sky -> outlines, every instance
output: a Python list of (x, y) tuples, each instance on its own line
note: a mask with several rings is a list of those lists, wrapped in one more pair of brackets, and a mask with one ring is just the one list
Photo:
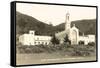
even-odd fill
[(54, 26), (62, 23), (65, 22), (66, 13), (70, 13), (70, 21), (80, 20), (85, 19), (95, 19), (96, 17), (96, 8), (94, 7), (86, 7), (72, 6), (68, 6), (54, 5), (39, 4), (35, 4), (23, 3), (17, 3), (16, 10), (21, 13), (26, 14), (35, 18), (43, 22), (48, 24), (51, 23), (54, 25)]

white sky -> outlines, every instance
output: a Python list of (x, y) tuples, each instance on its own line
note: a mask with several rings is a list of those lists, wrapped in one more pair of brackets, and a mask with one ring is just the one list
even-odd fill
[(65, 20), (65, 16), (68, 11), (70, 14), (70, 19), (71, 21), (85, 19), (95, 19), (96, 17), (96, 8), (94, 7), (85, 7), (71, 6), (63, 6), (59, 5), (61, 6), (57, 5), (50, 5), (36, 4), (22, 3), (17, 3), (17, 5), (16, 10), (24, 14), (26, 14), (35, 18), (39, 20), (48, 24), (49, 24), (50, 21), (53, 25), (57, 25), (64, 22)]

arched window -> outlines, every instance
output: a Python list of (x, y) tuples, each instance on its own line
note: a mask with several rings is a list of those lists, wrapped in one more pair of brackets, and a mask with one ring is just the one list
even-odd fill
[(47, 45), (47, 42), (45, 42), (45, 45)]
[(40, 42), (37, 43), (40, 44)]
[(68, 21), (69, 20), (69, 16), (67, 16)]
[(35, 43), (36, 45), (36, 42)]

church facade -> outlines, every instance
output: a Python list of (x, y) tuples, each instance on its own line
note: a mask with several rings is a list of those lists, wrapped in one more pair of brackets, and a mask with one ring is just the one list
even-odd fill
[[(65, 19), (65, 30), (57, 33), (55, 33), (56, 38), (61, 42), (59, 43), (63, 43), (64, 42), (64, 38), (65, 38), (67, 34), (69, 39), (70, 40), (72, 45), (75, 44), (77, 44), (81, 41), (83, 41), (86, 46), (89, 42), (95, 42), (95, 35), (88, 35), (84, 36), (86, 35), (80, 36), (79, 35), (79, 30), (75, 25), (75, 23), (72, 28), (71, 26), (70, 15), (71, 14), (67, 13)], [(50, 42), (52, 37), (50, 36), (45, 36), (35, 35), (35, 31), (33, 29), (31, 32), (30, 30), (28, 34), (24, 34), (20, 36), (19, 37), (19, 42), (23, 45), (40, 45), (38, 44), (48, 45)]]

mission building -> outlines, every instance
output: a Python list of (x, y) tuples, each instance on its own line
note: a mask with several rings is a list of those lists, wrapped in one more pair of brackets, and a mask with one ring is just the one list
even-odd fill
[[(86, 46), (89, 42), (95, 42), (95, 35), (90, 35), (92, 34), (87, 35), (79, 36), (79, 30), (75, 25), (75, 24), (71, 27), (70, 15), (71, 14), (67, 13), (65, 19), (65, 30), (57, 33), (55, 33), (56, 38), (61, 42), (59, 43), (63, 43), (64, 42), (64, 38), (65, 38), (67, 34), (69, 39), (70, 40), (72, 45), (74, 44), (78, 44), (80, 42), (78, 41), (83, 41)], [(51, 42), (52, 36), (47, 36), (35, 35), (35, 30), (30, 30), (28, 34), (26, 34), (26, 33), (19, 36), (19, 42), (23, 45), (41, 45), (39, 44), (47, 45)]]

